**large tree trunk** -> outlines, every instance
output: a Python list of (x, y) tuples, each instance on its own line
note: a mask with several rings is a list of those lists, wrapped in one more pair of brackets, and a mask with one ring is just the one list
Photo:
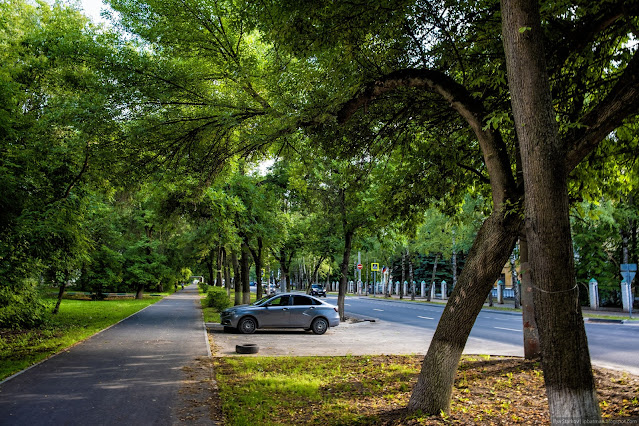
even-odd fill
[(406, 250), (402, 250), (401, 267), (402, 268), (401, 273), (401, 281), (399, 287), (399, 296), (400, 300), (403, 299), (403, 291), (404, 283), (406, 280)]
[(502, 0), (502, 30), (513, 113), (521, 154), (524, 183), (526, 190), (526, 228), (535, 310), (540, 340), (545, 382), (552, 424), (559, 421), (580, 424), (586, 421), (601, 421), (597, 401), (584, 324), (578, 300), (578, 292), (574, 271), (574, 261), (571, 241), (567, 184), (566, 153), (559, 141), (546, 66), (538, 0)]
[(258, 237), (257, 240), (257, 249), (250, 248), (253, 259), (255, 264), (256, 278), (256, 296), (257, 300), (262, 299), (262, 266), (263, 268), (262, 259), (263, 243), (262, 239)]
[(242, 294), (242, 304), (250, 304), (250, 278), (249, 274), (250, 270), (250, 260), (251, 254), (248, 245), (243, 241), (240, 261), (241, 272)]
[(528, 245), (525, 233), (520, 236), (520, 270), (522, 309), (523, 335), (524, 345), (524, 355), (526, 359), (536, 359), (541, 357), (540, 348), (539, 337), (535, 315), (533, 296), (533, 290), (528, 253)]
[(348, 272), (350, 265), (350, 256), (352, 248), (353, 231), (346, 231), (344, 235), (344, 247), (342, 263), (340, 265), (340, 277), (338, 299), (338, 309), (341, 321), (345, 320), (344, 304), (348, 280)]
[[(221, 287), (223, 286), (222, 272), (223, 264), (223, 250), (222, 246), (218, 246), (216, 252), (217, 250), (216, 269), (216, 280), (215, 285)], [(213, 281), (211, 281), (210, 284), (213, 284)]]
[(410, 398), (408, 408), (411, 412), (419, 410), (431, 414), (448, 413), (456, 371), (464, 348), (471, 330), (488, 294), (493, 286), (514, 247), (522, 220), (514, 213), (506, 215), (501, 211), (494, 211), (482, 225), (468, 255), (466, 263), (445, 308), (430, 345), (415, 387)]
[(224, 278), (225, 286), (227, 291), (227, 295), (230, 296), (231, 288), (231, 277), (229, 261), (228, 256), (226, 249), (223, 249), (223, 262)]
[(209, 284), (212, 285), (215, 283), (215, 269), (213, 265), (213, 250), (211, 250), (206, 260), (206, 269), (209, 274)]
[(440, 255), (440, 253), (437, 253), (435, 257), (435, 258), (432, 271), (430, 285), (428, 286), (427, 293), (427, 301), (431, 301), (431, 290), (434, 285), (435, 287), (435, 280), (437, 267)]
[(280, 292), (286, 292), (289, 286), (290, 268), (290, 264), (289, 259), (292, 258), (292, 255), (288, 255), (285, 248), (281, 248), (279, 253), (279, 257), (276, 257), (280, 264), (281, 275), (280, 286)]
[(205, 262), (208, 274), (208, 281), (209, 285), (214, 285), (214, 280), (215, 276), (214, 272), (213, 255), (213, 250), (210, 250), (209, 253), (206, 258)]
[(67, 270), (65, 273), (65, 280), (61, 283), (59, 285), (59, 290), (56, 304), (52, 312), (54, 315), (58, 313), (65, 290), (67, 283), (69, 280), (69, 274)]
[(409, 269), (408, 278), (409, 276), (409, 283), (411, 294), (411, 300), (415, 300), (415, 286), (413, 270), (413, 263), (407, 248), (408, 265)]
[(233, 280), (234, 286), (234, 305), (241, 305), (242, 303), (241, 270), (237, 254), (234, 250), (232, 253), (232, 263), (234, 274)]
[(518, 282), (518, 275), (516, 269), (516, 258), (513, 252), (510, 258), (511, 275), (511, 279), (513, 291), (514, 301), (514, 308), (519, 310), (520, 306), (520, 294)]

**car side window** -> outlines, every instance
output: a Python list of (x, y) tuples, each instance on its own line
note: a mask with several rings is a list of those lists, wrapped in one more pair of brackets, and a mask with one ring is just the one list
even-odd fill
[(289, 300), (290, 296), (286, 295), (275, 298), (269, 304), (269, 305), (274, 306), (288, 306), (289, 304)]
[(314, 305), (314, 300), (308, 297), (304, 296), (296, 296), (298, 295), (294, 296), (293, 304), (297, 306), (307, 305)]

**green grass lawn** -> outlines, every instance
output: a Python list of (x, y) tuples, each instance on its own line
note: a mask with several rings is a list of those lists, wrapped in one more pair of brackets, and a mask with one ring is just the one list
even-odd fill
[[(251, 425), (387, 425), (512, 424), (550, 424), (542, 369), (539, 362), (513, 357), (493, 357), (489, 355), (464, 356), (458, 369), (452, 395), (450, 413), (438, 413), (429, 416), (418, 412), (410, 413), (405, 409), (421, 368), (423, 356), (374, 355), (368, 356), (303, 357), (220, 357), (213, 360), (224, 424), (231, 426)], [(602, 418), (612, 424), (632, 423), (639, 415), (637, 396), (639, 377), (612, 370), (594, 369)]]
[(98, 332), (144, 308), (158, 301), (160, 297), (146, 297), (141, 300), (129, 299), (97, 301), (63, 299), (59, 313), (55, 315), (44, 325), (37, 329), (27, 330), (16, 330), (0, 329), (0, 380), (5, 378), (58, 352)]

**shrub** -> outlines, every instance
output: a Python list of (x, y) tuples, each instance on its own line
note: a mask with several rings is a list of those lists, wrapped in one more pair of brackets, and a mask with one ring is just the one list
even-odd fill
[(206, 301), (206, 306), (211, 307), (220, 312), (230, 306), (231, 304), (230, 300), (227, 294), (225, 289), (220, 287), (210, 287), (207, 294)]
[(11, 328), (15, 329), (22, 328), (34, 328), (46, 322), (48, 318), (48, 306), (41, 298), (35, 286), (28, 284), (22, 287), (12, 288), (8, 286), (0, 286), (0, 328)]
[(209, 288), (208, 284), (204, 282), (200, 282), (198, 285), (202, 292), (207, 293)]

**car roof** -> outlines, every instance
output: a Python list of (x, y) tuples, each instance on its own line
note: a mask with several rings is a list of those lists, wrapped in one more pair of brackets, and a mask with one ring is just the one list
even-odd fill
[(320, 299), (314, 296), (304, 293), (290, 292), (286, 292), (288, 293), (279, 293), (271, 297), (271, 299), (276, 297), (287, 296), (303, 296), (308, 297), (321, 302), (326, 303)]

